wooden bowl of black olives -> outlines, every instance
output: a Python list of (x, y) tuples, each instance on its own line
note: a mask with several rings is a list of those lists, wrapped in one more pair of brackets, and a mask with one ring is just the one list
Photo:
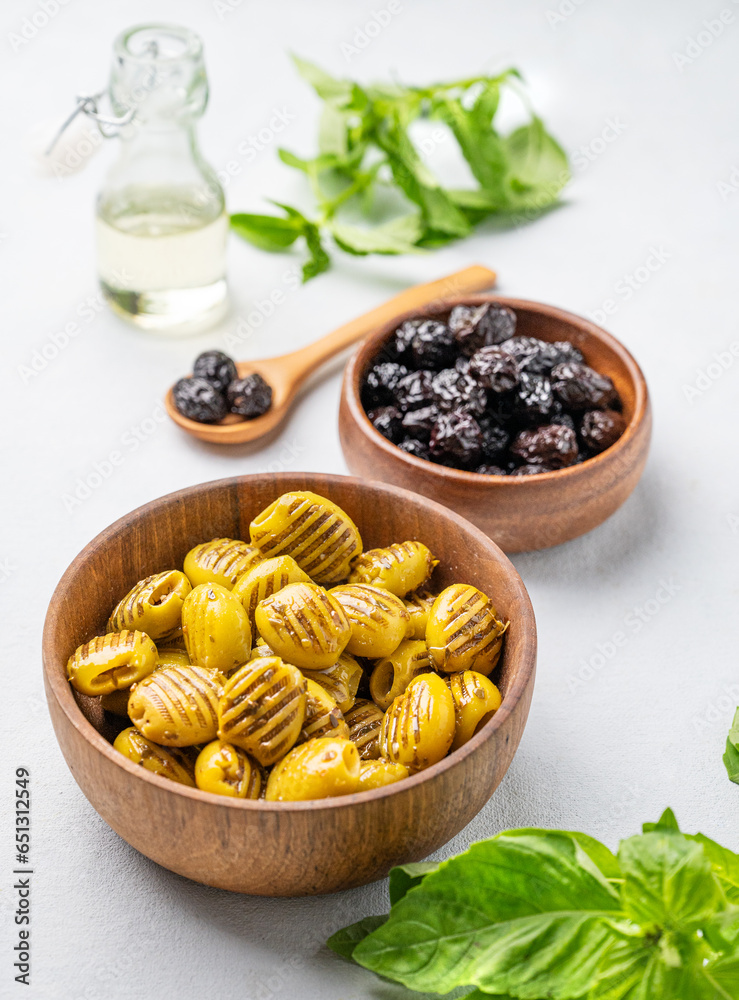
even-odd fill
[(264, 896), (295, 896), (334, 892), (383, 878), (393, 865), (423, 859), (459, 832), (488, 801), (512, 761), (528, 715), (536, 666), (536, 626), (530, 599), (514, 567), (493, 541), (463, 518), (435, 502), (394, 486), (339, 476), (282, 472), (208, 482), (155, 500), (121, 519), (95, 538), (68, 567), (50, 602), (43, 635), (44, 678), (50, 712), (60, 748), (80, 788), (103, 819), (134, 848), (173, 872), (214, 887)]
[(588, 320), (547, 304), (489, 295), (476, 295), (439, 302), (427, 309), (400, 316), (375, 331), (362, 344), (345, 369), (339, 420), (342, 448), (351, 473), (399, 485), (443, 503), (477, 525), (508, 552), (540, 549), (566, 542), (598, 526), (626, 501), (644, 470), (651, 436), (651, 412), (645, 379), (635, 359), (618, 340)]

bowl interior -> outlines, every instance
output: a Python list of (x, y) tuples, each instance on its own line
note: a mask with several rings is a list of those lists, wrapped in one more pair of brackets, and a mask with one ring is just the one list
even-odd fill
[(337, 502), (359, 526), (365, 549), (406, 540), (419, 540), (428, 544), (440, 562), (432, 582), (439, 589), (455, 581), (474, 584), (491, 596), (500, 614), (511, 621), (501, 662), (493, 677), (505, 699), (503, 705), (486, 728), (495, 728), (510, 711), (526, 686), (534, 667), (536, 642), (534, 616), (526, 590), (511, 563), (497, 546), (469, 523), (434, 502), (391, 486), (342, 477), (282, 473), (244, 477), (203, 484), (162, 498), (134, 511), (94, 539), (67, 570), (52, 600), (45, 628), (43, 658), (52, 692), (75, 724), (85, 725), (79, 712), (109, 743), (123, 725), (102, 711), (98, 701), (73, 692), (66, 678), (66, 661), (77, 646), (105, 630), (107, 619), (116, 602), (141, 578), (164, 569), (181, 568), (186, 552), (198, 542), (222, 536), (249, 539), (250, 520), (281, 493), (293, 490), (312, 490)]
[[(373, 437), (385, 441), (366, 416), (360, 401), (361, 386), (368, 371), (378, 361), (383, 360), (383, 349), (399, 325), (406, 320), (421, 317), (446, 321), (453, 306), (461, 304), (480, 304), (486, 302), (498, 302), (513, 309), (517, 318), (516, 335), (538, 338), (548, 342), (567, 340), (580, 349), (587, 364), (598, 372), (611, 377), (621, 398), (627, 427), (625, 433), (642, 417), (646, 402), (646, 390), (641, 372), (636, 362), (623, 345), (608, 333), (587, 320), (555, 307), (533, 302), (492, 295), (472, 295), (450, 300), (399, 317), (380, 328), (362, 344), (356, 355), (352, 390), (362, 416)], [(399, 449), (392, 447), (403, 459), (408, 457)]]

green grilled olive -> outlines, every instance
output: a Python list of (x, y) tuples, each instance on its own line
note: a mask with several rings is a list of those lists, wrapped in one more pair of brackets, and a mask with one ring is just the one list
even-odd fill
[(330, 500), (311, 492), (291, 492), (283, 495), (271, 504), (252, 521), (250, 531), (252, 544), (258, 547), (266, 558), (285, 554), (291, 556), (311, 579), (322, 584), (339, 583), (348, 576), (351, 561), (362, 549), (361, 537), (356, 526), (346, 513)]
[(359, 784), (357, 791), (366, 791), (386, 786), (409, 777), (409, 772), (405, 765), (386, 760), (378, 759), (378, 760), (361, 761)]
[(349, 728), (349, 738), (357, 747), (361, 760), (378, 759), (380, 755), (379, 738), (383, 720), (383, 712), (372, 701), (364, 699), (357, 699), (351, 709), (345, 713), (345, 720)]
[(408, 541), (383, 548), (368, 550), (354, 560), (348, 582), (367, 584), (382, 588), (402, 598), (421, 587), (427, 581), (438, 562), (423, 543), (415, 541)]
[(191, 662), (187, 651), (183, 648), (165, 646), (167, 647), (158, 647), (158, 667), (169, 666), (189, 666)]
[(182, 615), (183, 629), (186, 648), (192, 663), (215, 669), (227, 674), (248, 660), (251, 652), (251, 630), (246, 612), (238, 599), (229, 591), (217, 584), (204, 584), (195, 587), (185, 600)]
[(428, 650), (424, 640), (404, 640), (390, 657), (380, 660), (375, 666), (370, 678), (370, 692), (373, 700), (384, 712), (397, 697), (404, 693), (411, 681), (419, 674), (432, 671)]
[(77, 648), (67, 663), (67, 675), (73, 687), (78, 691), (88, 696), (105, 695), (121, 689), (127, 689), (153, 672), (157, 668), (158, 656), (156, 646), (147, 634), (139, 631), (125, 630), (96, 637)]
[(265, 643), (260, 641), (253, 648), (250, 656), (250, 660), (260, 659), (262, 658), (274, 656), (275, 652)]
[(243, 749), (217, 739), (206, 745), (200, 752), (195, 763), (194, 773), (196, 786), (202, 790), (216, 794), (245, 799), (259, 799), (265, 779), (261, 768)]
[(326, 690), (312, 679), (306, 679), (306, 708), (303, 726), (297, 741), (298, 745), (313, 738), (324, 737), (334, 737), (349, 738), (349, 729), (336, 702)]
[(190, 583), (184, 574), (176, 570), (171, 570), (152, 575), (138, 582), (118, 604), (113, 611), (108, 622), (107, 632), (116, 632), (133, 629), (144, 632), (154, 641), (163, 640), (171, 633), (175, 633), (181, 624), (181, 617), (184, 600), (191, 591)]
[(336, 702), (342, 713), (346, 713), (354, 704), (358, 688), (363, 676), (362, 668), (355, 658), (345, 652), (339, 658), (335, 664), (322, 670), (303, 671), (305, 677), (313, 680), (327, 691)]
[(405, 607), (409, 614), (409, 621), (406, 633), (406, 639), (425, 639), (427, 623), (429, 614), (437, 595), (422, 590), (409, 594), (405, 602)]
[(195, 786), (192, 763), (185, 754), (175, 750), (166, 749), (144, 737), (134, 728), (128, 728), (119, 733), (113, 744), (114, 748), (132, 762), (157, 775), (191, 787)]
[(358, 790), (360, 771), (360, 761), (356, 746), (347, 739), (333, 738), (318, 738), (296, 747), (274, 767), (268, 779), (266, 801), (302, 801), (350, 794)]
[(429, 615), (426, 633), (426, 641), (432, 662), (437, 669), (449, 673), (470, 669), (486, 675), (492, 671), (499, 660), (504, 634), (509, 624), (500, 621), (489, 597), (473, 586), (462, 584), (454, 584), (444, 590), (436, 599)]
[(280, 556), (264, 560), (251, 568), (239, 579), (232, 592), (241, 602), (247, 613), (253, 633), (256, 629), (255, 620), (255, 611), (259, 603), (290, 584), (311, 582), (310, 578), (290, 556)]
[(219, 738), (241, 747), (266, 768), (279, 760), (294, 746), (302, 729), (306, 707), (306, 682), (298, 668), (285, 662), (276, 656), (252, 661), (239, 668), (226, 682), (219, 703)]
[(433, 672), (416, 677), (409, 685), (405, 692), (393, 701), (384, 716), (379, 739), (380, 756), (397, 763), (401, 763), (414, 773), (440, 761), (450, 749), (455, 733), (455, 715), (453, 698), (443, 679)]
[(263, 601), (257, 607), (255, 617), (259, 633), (276, 654), (287, 662), (309, 670), (323, 669), (334, 664), (346, 646), (351, 636), (351, 628), (341, 605), (321, 587), (315, 584), (298, 583), (287, 586)]
[(218, 700), (225, 680), (218, 671), (197, 665), (161, 667), (134, 688), (129, 698), (128, 713), (132, 722), (143, 736), (165, 746), (184, 747), (209, 742), (215, 738), (218, 727)]
[(352, 655), (373, 658), (388, 656), (396, 649), (405, 635), (409, 621), (409, 615), (403, 601), (388, 591), (365, 584), (349, 584), (336, 587), (329, 592), (342, 607), (351, 627), (351, 636), (345, 650)]
[(243, 541), (227, 538), (218, 538), (199, 544), (190, 550), (185, 557), (183, 569), (193, 587), (209, 583), (216, 583), (230, 591), (239, 578), (253, 566), (262, 560), (262, 556), (259, 550)]
[(499, 690), (486, 676), (474, 671), (468, 670), (451, 674), (446, 680), (454, 701), (456, 722), (455, 735), (451, 748), (452, 752), (462, 746), (490, 720), (502, 703), (502, 699)]

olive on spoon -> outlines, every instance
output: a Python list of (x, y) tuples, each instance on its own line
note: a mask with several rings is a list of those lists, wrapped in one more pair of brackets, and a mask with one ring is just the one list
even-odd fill
[(480, 265), (474, 265), (438, 280), (408, 288), (378, 307), (336, 329), (324, 337), (296, 351), (275, 357), (237, 363), (238, 378), (242, 379), (249, 374), (258, 373), (272, 388), (271, 407), (261, 416), (247, 420), (231, 414), (216, 424), (201, 423), (184, 417), (176, 408), (171, 387), (165, 398), (165, 406), (169, 415), (181, 428), (201, 440), (219, 444), (240, 444), (254, 442), (276, 430), (287, 417), (304, 382), (318, 367), (398, 314), (414, 311), (446, 298), (486, 290), (495, 283), (496, 273)]

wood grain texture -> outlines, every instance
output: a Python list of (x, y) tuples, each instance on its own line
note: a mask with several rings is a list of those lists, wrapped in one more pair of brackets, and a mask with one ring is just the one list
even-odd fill
[(474, 265), (437, 280), (408, 288), (376, 308), (300, 349), (285, 355), (252, 361), (238, 362), (237, 368), (240, 379), (256, 371), (273, 389), (272, 406), (264, 415), (252, 420), (245, 420), (231, 414), (218, 424), (204, 424), (186, 418), (176, 409), (171, 387), (164, 400), (168, 415), (184, 430), (203, 441), (226, 445), (254, 442), (274, 433), (286, 418), (305, 380), (323, 364), (399, 313), (429, 306), (452, 295), (467, 294), (492, 287), (496, 279), (496, 273), (479, 265)]
[[(345, 459), (352, 473), (401, 486), (443, 503), (477, 525), (507, 552), (529, 551), (557, 545), (588, 532), (612, 515), (631, 494), (643, 472), (650, 444), (652, 420), (646, 381), (636, 361), (621, 343), (593, 323), (556, 307), (493, 295), (460, 296), (431, 308), (400, 315), (370, 334), (350, 360), (344, 373), (338, 426)], [(399, 323), (413, 316), (444, 318), (455, 304), (488, 302), (497, 301), (517, 311), (517, 334), (537, 337), (546, 341), (569, 340), (583, 351), (586, 362), (598, 372), (611, 376), (621, 396), (627, 427), (621, 438), (608, 450), (578, 465), (558, 471), (527, 477), (485, 476), (449, 468), (408, 455), (379, 434), (371, 424), (360, 402), (360, 388), (366, 373)]]
[[(461, 830), (486, 803), (507, 770), (523, 732), (533, 690), (536, 655), (536, 628), (532, 606), (522, 581), (507, 558), (483, 533), (441, 505), (393, 487), (339, 476), (282, 473), (241, 477), (202, 484), (156, 500), (118, 521), (92, 541), (67, 569), (52, 598), (44, 627), (43, 651), (45, 684), (52, 721), (63, 754), (80, 788), (107, 823), (136, 849), (163, 866), (201, 883), (240, 892), (272, 897), (325, 893), (365, 884), (385, 876), (393, 864), (425, 858)], [(307, 489), (329, 497), (346, 510), (360, 528), (366, 548), (406, 539), (424, 540), (439, 558), (438, 586), (461, 580), (478, 586), (493, 598), (501, 615), (511, 620), (501, 664), (494, 676), (504, 696), (501, 708), (479, 734), (449, 758), (404, 782), (365, 793), (317, 802), (271, 803), (227, 799), (177, 785), (141, 769), (113, 750), (108, 740), (115, 736), (97, 702), (75, 694), (66, 679), (65, 664), (75, 647), (103, 629), (112, 605), (139, 579), (160, 569), (180, 566), (187, 551), (198, 542), (215, 537), (247, 538), (250, 520), (282, 492)]]

